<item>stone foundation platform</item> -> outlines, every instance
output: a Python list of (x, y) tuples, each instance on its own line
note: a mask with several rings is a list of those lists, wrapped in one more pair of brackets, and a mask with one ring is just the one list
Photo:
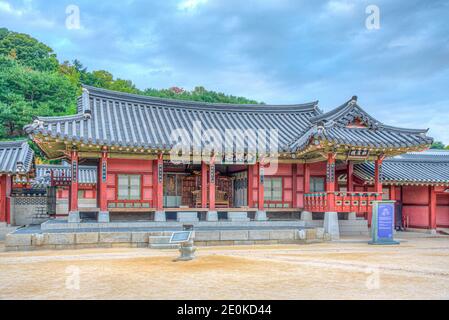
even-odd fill
[[(6, 236), (5, 247), (7, 251), (17, 251), (40, 250), (97, 248), (129, 247), (138, 248), (151, 248), (160, 249), (168, 246), (161, 246), (171, 235), (173, 231), (179, 231), (179, 229), (160, 231), (151, 230), (127, 229), (103, 230), (77, 231), (46, 231), (35, 228), (23, 228)], [(255, 227), (251, 228), (223, 228), (219, 229), (205, 228), (195, 228), (195, 245), (202, 246), (245, 245), (280, 244), (286, 244), (318, 242), (329, 240), (322, 228), (313, 228), (309, 229), (286, 227), (271, 228), (267, 227)]]

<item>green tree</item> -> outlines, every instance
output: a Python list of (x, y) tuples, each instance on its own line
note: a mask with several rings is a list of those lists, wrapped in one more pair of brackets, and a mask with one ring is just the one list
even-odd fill
[(28, 35), (9, 31), (8, 29), (2, 28), (0, 31), (0, 55), (8, 56), (18, 61), (18, 62), (35, 70), (42, 71), (57, 71), (59, 64), (56, 55), (51, 48)]
[(445, 145), (440, 141), (436, 141), (431, 145), (431, 149), (445, 149)]
[(66, 114), (75, 110), (76, 92), (77, 88), (64, 76), (56, 72), (42, 72), (33, 70), (20, 64), (11, 58), (0, 55), (0, 138), (24, 136), (23, 126), (30, 123), (33, 117), (37, 115), (46, 116)]

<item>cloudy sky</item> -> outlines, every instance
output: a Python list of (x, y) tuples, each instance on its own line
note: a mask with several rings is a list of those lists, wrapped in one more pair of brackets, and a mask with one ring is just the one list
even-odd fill
[[(0, 26), (32, 35), (52, 47), (61, 61), (78, 59), (91, 70), (106, 69), (118, 77), (133, 80), (139, 88), (164, 88), (175, 86), (191, 89), (198, 85), (225, 93), (244, 96), (268, 103), (295, 103), (319, 100), (321, 108), (327, 111), (341, 104), (354, 95), (358, 95), (360, 105), (380, 120), (391, 125), (418, 128), (431, 128), (430, 134), (449, 145), (449, 0), (420, 1), (412, 0), (328, 0), (324, 1), (286, 0), (152, 0), (91, 1), (0, 0)], [(369, 4), (379, 7), (380, 29), (367, 28), (366, 21), (372, 22)], [(76, 24), (76, 11), (79, 7), (80, 24)]]

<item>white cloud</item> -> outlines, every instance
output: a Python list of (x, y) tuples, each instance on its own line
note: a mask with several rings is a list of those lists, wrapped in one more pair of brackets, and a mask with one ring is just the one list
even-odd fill
[(20, 21), (25, 21), (29, 26), (36, 27), (48, 28), (52, 27), (56, 24), (53, 20), (45, 18), (40, 11), (34, 9), (31, 0), (23, 0), (23, 6), (19, 7), (12, 6), (8, 1), (0, 0), (0, 14), (2, 13), (11, 17), (15, 19), (20, 19)]
[(347, 13), (352, 12), (352, 11), (354, 7), (354, 3), (350, 1), (346, 0), (332, 0), (326, 3), (326, 10), (334, 14), (343, 14)]
[(10, 3), (6, 1), (0, 0), (0, 12), (16, 16), (21, 16), (25, 13), (24, 12), (23, 10), (14, 8)]
[(179, 10), (187, 11), (194, 10), (199, 6), (207, 3), (209, 1), (207, 0), (183, 0), (177, 6)]

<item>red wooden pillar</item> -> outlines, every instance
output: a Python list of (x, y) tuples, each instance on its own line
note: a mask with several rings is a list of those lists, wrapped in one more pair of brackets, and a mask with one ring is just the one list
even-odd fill
[(248, 165), (247, 170), (247, 205), (249, 208), (253, 208), (254, 204), (253, 199), (253, 190), (254, 170), (254, 165)]
[(162, 211), (163, 209), (163, 158), (162, 154), (159, 154), (157, 159), (153, 161), (153, 175), (154, 179), (153, 192), (153, 198), (154, 206), (157, 211)]
[(305, 194), (310, 193), (310, 165), (306, 163), (305, 165), (304, 163), (304, 192)]
[(381, 179), (382, 171), (382, 163), (383, 159), (384, 158), (380, 157), (375, 161), (375, 165), (374, 190), (375, 193), (380, 194), (377, 196), (377, 200), (382, 200), (382, 192), (383, 192)]
[(107, 150), (103, 150), (101, 156), (98, 166), (98, 179), (97, 196), (98, 206), (101, 212), (105, 212), (108, 211), (107, 200), (107, 170), (108, 154)]
[(264, 211), (264, 168), (262, 163), (260, 162), (259, 161), (257, 165), (258, 171), (258, 210), (263, 211)]
[(79, 162), (78, 151), (76, 150), (72, 150), (71, 153), (71, 181), (69, 193), (69, 212), (74, 212), (78, 211), (78, 189), (79, 167)]
[(396, 187), (397, 186), (391, 185), (389, 191), (389, 200), (393, 200), (396, 201)]
[(5, 175), (0, 175), (0, 222), (6, 222), (6, 194), (5, 190), (6, 182)]
[[(382, 196), (383, 190), (381, 179), (382, 171), (382, 162), (384, 157), (383, 156), (379, 156), (377, 160), (375, 162), (374, 183), (374, 192), (378, 194), (376, 197), (376, 200), (380, 201), (382, 200)], [(371, 226), (372, 216), (372, 212), (370, 209), (367, 214), (368, 226), (370, 227)]]
[(429, 228), (432, 232), (436, 231), (437, 225), (436, 215), (437, 205), (437, 198), (434, 186), (429, 186), (430, 191), (429, 208)]
[(6, 220), (7, 224), (11, 224), (10, 205), (10, 199), (12, 187), (12, 176), (6, 176), (5, 187), (5, 196), (6, 194), (5, 201), (5, 206)]
[(327, 165), (327, 172), (326, 187), (328, 203), (327, 204), (327, 209), (330, 213), (335, 211), (335, 160), (335, 155), (334, 153), (330, 153), (328, 154)]
[(298, 206), (297, 203), (297, 164), (292, 164), (292, 207), (295, 208)]
[(209, 207), (210, 211), (214, 211), (215, 209), (215, 193), (216, 189), (215, 162), (215, 157), (211, 157), (209, 169)]
[(347, 192), (352, 192), (354, 191), (353, 174), (353, 163), (352, 161), (348, 161), (347, 166)]
[(203, 161), (201, 164), (201, 202), (202, 208), (207, 208), (207, 175), (208, 171), (207, 164)]

